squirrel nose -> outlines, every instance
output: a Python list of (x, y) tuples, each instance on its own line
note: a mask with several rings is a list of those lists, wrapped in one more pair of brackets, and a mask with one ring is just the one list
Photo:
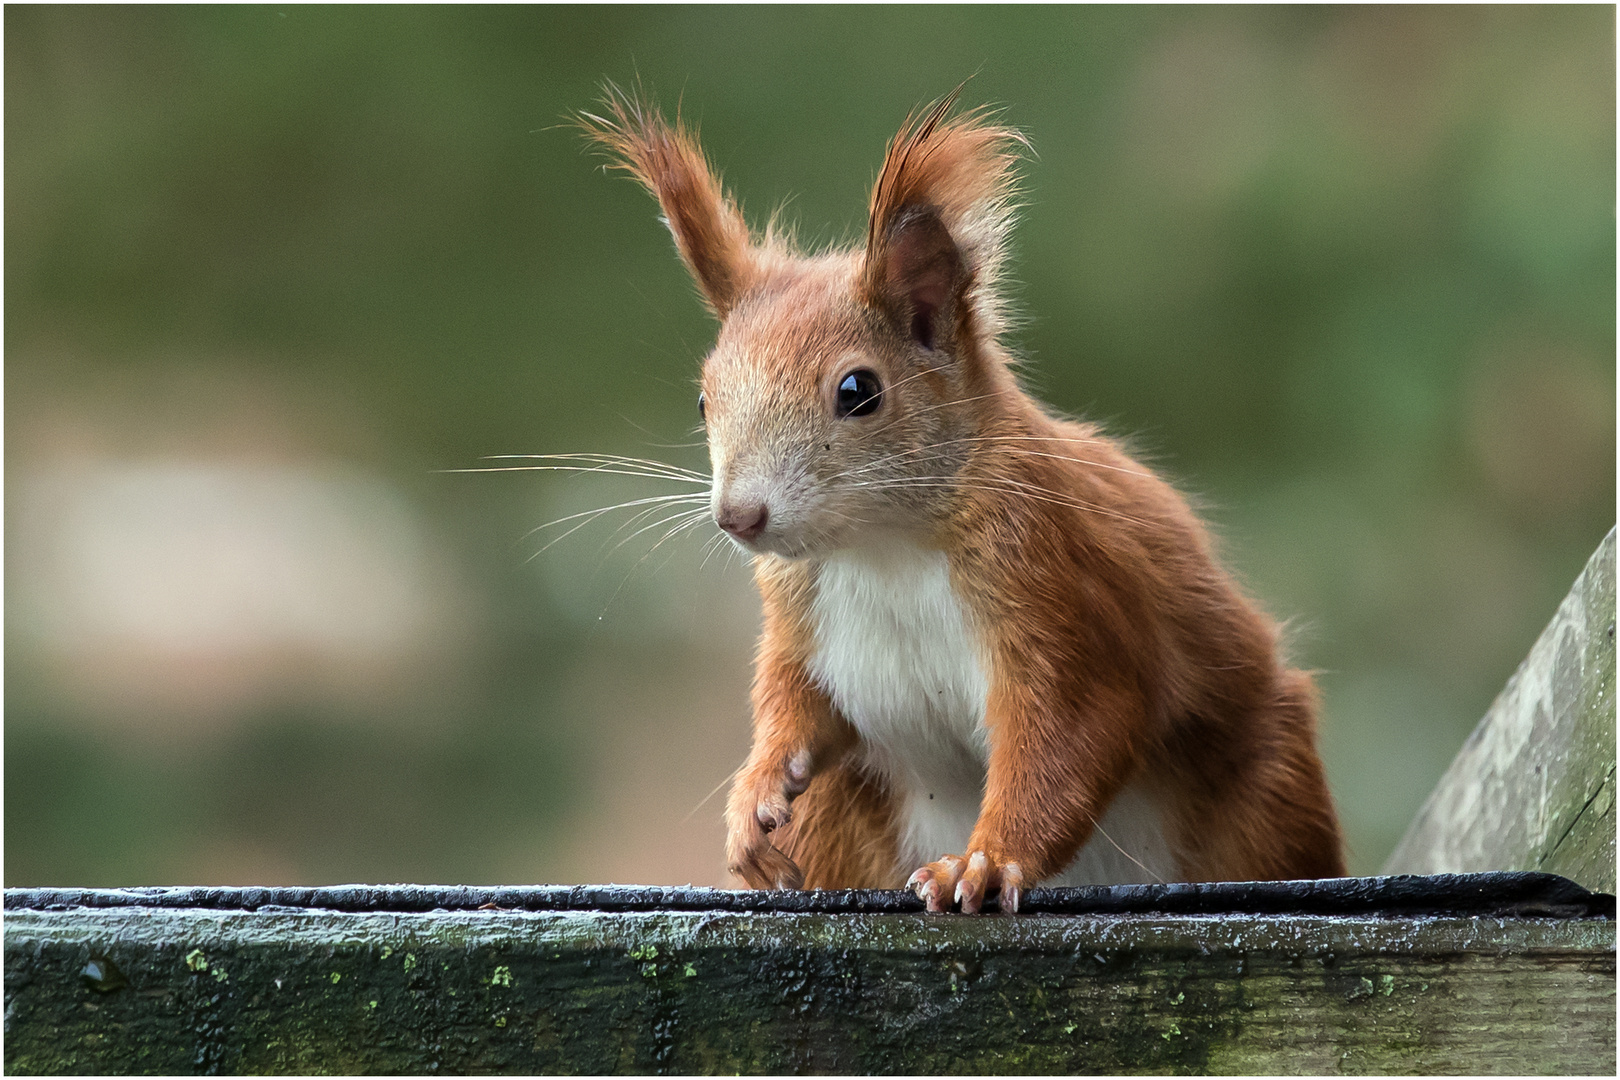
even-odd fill
[(741, 541), (749, 541), (760, 535), (766, 527), (768, 512), (766, 504), (761, 503), (749, 505), (722, 504), (715, 521), (724, 530)]

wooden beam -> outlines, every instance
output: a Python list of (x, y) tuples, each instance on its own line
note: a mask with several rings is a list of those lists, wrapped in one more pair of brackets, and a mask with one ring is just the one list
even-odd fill
[(1531, 651), (1464, 746), (1386, 864), (1384, 873), (1424, 874), (1494, 870), (1539, 870), (1562, 874), (1594, 890), (1612, 893), (1616, 888), (1615, 532), (1610, 530)]
[(1044, 890), (1045, 907), (1095, 912), (939, 917), (903, 910), (906, 894), (755, 894), (666, 889), (660, 910), (658, 890), (491, 890), (502, 899), (548, 910), (387, 910), (480, 900), (474, 890), (210, 890), (211, 903), (252, 903), (256, 910), (158, 906), (188, 896), (77, 893), (77, 907), (48, 891), (8, 891), (5, 940), (6, 1070), (15, 1073), (838, 1072), (1613, 1073), (1615, 1064), (1615, 942), (1612, 897), (1593, 897), (1559, 879), (1518, 876), (1441, 881), (1353, 880), (1292, 885), (1306, 914), (1263, 914), (1290, 886)]

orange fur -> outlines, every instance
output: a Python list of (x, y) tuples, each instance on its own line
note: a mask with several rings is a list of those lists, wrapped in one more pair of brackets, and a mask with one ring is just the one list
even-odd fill
[(724, 191), (717, 175), (712, 171), (694, 137), (678, 119), (672, 127), (655, 111), (649, 111), (637, 98), (612, 88), (604, 102), (609, 118), (582, 113), (581, 126), (658, 199), (682, 257), (715, 313), (723, 318), (736, 298), (748, 285), (753, 262), (749, 232), (740, 210)]
[[(1332, 876), (1344, 872), (1336, 817), (1315, 748), (1315, 700), (1310, 678), (1281, 661), (1277, 630), (1217, 564), (1206, 530), (1179, 494), (1091, 425), (1051, 417), (1019, 387), (999, 338), (1006, 320), (997, 287), (1008, 234), (1018, 134), (976, 112), (950, 117), (951, 97), (907, 123), (892, 144), (873, 193), (866, 247), (805, 256), (753, 239), (689, 134), (619, 94), (590, 128), (660, 200), (683, 257), (723, 323), (703, 376), (717, 518), (766, 521), (760, 535), (746, 537), (766, 615), (754, 682), (755, 743), (728, 799), (728, 864), (753, 887), (897, 886), (907, 877), (932, 908), (974, 910), (999, 889), (1004, 909), (1016, 909), (1020, 891), (1065, 869), (1127, 785), (1149, 793), (1182, 879), (1249, 879)], [(959, 604), (972, 645), (963, 662), (983, 667), (983, 785), (977, 823), (963, 850), (918, 867), (900, 862), (907, 783), (871, 742), (883, 733), (836, 705), (853, 691), (828, 679), (860, 680), (862, 657), (832, 656), (827, 619), (850, 617), (820, 603), (834, 561), (849, 552), (908, 554), (924, 583), (930, 566), (947, 565), (949, 603)], [(840, 412), (851, 372), (862, 372), (883, 389), (869, 415)], [(897, 628), (913, 651), (947, 647), (948, 630), (917, 624)], [(883, 668), (872, 687), (901, 693), (912, 668)]]

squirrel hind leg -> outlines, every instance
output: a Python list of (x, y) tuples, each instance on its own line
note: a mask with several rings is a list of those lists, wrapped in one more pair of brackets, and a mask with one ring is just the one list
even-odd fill
[(1270, 700), (1254, 712), (1243, 725), (1225, 736), (1232, 742), (1221, 756), (1235, 767), (1219, 771), (1223, 778), (1217, 789), (1207, 785), (1208, 774), (1174, 786), (1182, 795), (1174, 815), (1174, 846), (1183, 859), (1186, 880), (1289, 880), (1337, 877), (1345, 875), (1342, 839), (1337, 816), (1316, 746), (1316, 697), (1309, 674), (1285, 669)]
[(815, 776), (804, 793), (795, 800), (793, 822), (772, 836), (773, 842), (803, 870), (805, 889), (900, 889), (904, 873), (899, 864), (897, 828), (893, 802), (883, 782), (865, 771), (852, 756)]

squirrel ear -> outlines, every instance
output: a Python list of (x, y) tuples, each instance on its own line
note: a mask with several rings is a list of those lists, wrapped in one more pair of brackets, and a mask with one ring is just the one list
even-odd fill
[(957, 300), (968, 282), (961, 254), (937, 211), (924, 205), (900, 209), (875, 252), (868, 251), (868, 288), (874, 298), (917, 343), (932, 351), (938, 341), (950, 339)]
[(1017, 147), (1028, 144), (1018, 131), (990, 123), (982, 109), (949, 117), (961, 87), (923, 112), (913, 114), (890, 144), (882, 170), (872, 192), (861, 288), (867, 301), (888, 311), (917, 342), (930, 349), (969, 322), (977, 333), (993, 337), (1001, 332), (1005, 320), (996, 287), (1011, 226)]
[(589, 138), (604, 147), (616, 159), (615, 166), (629, 172), (657, 198), (681, 256), (714, 313), (723, 319), (746, 287), (755, 267), (752, 240), (741, 211), (725, 192), (694, 137), (677, 118), (672, 127), (653, 106), (609, 83), (604, 100), (607, 117), (582, 112), (576, 119)]

